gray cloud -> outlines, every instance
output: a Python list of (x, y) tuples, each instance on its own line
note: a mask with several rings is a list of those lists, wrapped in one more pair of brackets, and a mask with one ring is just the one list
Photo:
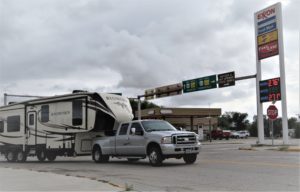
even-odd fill
[[(189, 79), (231, 71), (235, 71), (237, 76), (251, 75), (256, 73), (255, 64), (255, 50), (253, 13), (273, 3), (272, 1), (247, 0), (187, 1), (174, 0), (170, 1), (102, 0), (47, 0), (43, 1), (37, 0), (0, 0), (0, 88), (1, 92), (49, 95), (66, 93), (74, 89), (85, 89), (102, 92), (121, 92), (131, 97), (141, 94), (146, 89), (179, 82)], [(251, 114), (255, 113), (255, 84), (253, 79), (238, 83), (235, 87), (206, 91), (158, 100), (154, 101), (162, 105), (183, 106), (205, 106), (209, 103), (222, 107), (226, 110), (232, 110), (247, 109)], [(295, 99), (299, 86), (297, 70), (299, 70), (298, 55), (294, 50), (300, 46), (293, 40), (299, 33), (298, 13), (299, 1), (293, 1), (283, 0), (283, 11), (285, 31), (286, 59), (292, 66), (286, 69), (288, 82), (294, 88), (287, 91), (293, 96), (289, 99)], [(278, 75), (278, 70), (266, 67), (264, 74), (265, 78)], [(296, 107), (290, 106), (294, 114)], [(270, 62), (278, 62), (274, 57)]]

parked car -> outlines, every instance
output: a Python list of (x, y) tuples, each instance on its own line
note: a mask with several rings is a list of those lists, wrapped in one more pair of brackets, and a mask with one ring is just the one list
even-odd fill
[(223, 131), (218, 129), (219, 130), (212, 130), (211, 132), (211, 136), (214, 140), (218, 139), (222, 140), (223, 138)]
[(232, 138), (238, 139), (239, 137), (239, 132), (237, 131), (232, 131), (231, 135), (231, 139)]
[(243, 130), (241, 131), (233, 131), (231, 135), (231, 138), (237, 138), (235, 139), (243, 138), (247, 138), (251, 135), (250, 134), (247, 130)]
[(248, 130), (245, 130), (247, 137), (250, 137), (250, 134)]
[(223, 139), (224, 137), (227, 141), (231, 136), (231, 131), (229, 130), (223, 130)]
[(250, 135), (248, 131), (238, 131), (239, 137), (240, 138), (245, 138), (245, 139), (249, 137), (249, 135)]

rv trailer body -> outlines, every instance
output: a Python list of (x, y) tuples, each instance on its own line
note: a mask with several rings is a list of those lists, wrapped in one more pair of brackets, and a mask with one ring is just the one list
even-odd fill
[(81, 92), (72, 94), (56, 96), (22, 102), (0, 107), (0, 152), (5, 155), (8, 161), (25, 161), (27, 156), (36, 155), (40, 161), (44, 161), (47, 157), (50, 162), (58, 156), (91, 155), (92, 143), (93, 138), (103, 136), (107, 133), (114, 131), (118, 126), (120, 122), (131, 120), (133, 117), (131, 107), (127, 98), (118, 95)]

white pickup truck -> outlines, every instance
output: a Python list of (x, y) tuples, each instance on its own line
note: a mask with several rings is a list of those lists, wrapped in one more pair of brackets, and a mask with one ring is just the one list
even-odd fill
[(104, 136), (93, 139), (93, 145), (92, 156), (94, 161), (98, 163), (104, 162), (108, 162), (109, 157), (127, 158), (130, 161), (137, 161), (148, 156), (150, 164), (153, 166), (158, 166), (162, 165), (163, 160), (169, 158), (176, 158), (178, 159), (183, 158), (186, 164), (193, 164), (196, 160), (201, 147), (199, 140), (198, 135), (192, 132), (183, 131), (179, 131), (166, 121), (160, 120), (138, 120), (120, 124), (119, 128), (114, 136)]

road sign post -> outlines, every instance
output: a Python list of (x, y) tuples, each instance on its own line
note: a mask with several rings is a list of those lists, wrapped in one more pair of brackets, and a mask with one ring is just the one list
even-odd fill
[(274, 134), (273, 121), (277, 119), (278, 115), (278, 110), (275, 105), (270, 105), (267, 110), (267, 115), (270, 121), (271, 121), (271, 125), (272, 139), (272, 147), (274, 144)]

